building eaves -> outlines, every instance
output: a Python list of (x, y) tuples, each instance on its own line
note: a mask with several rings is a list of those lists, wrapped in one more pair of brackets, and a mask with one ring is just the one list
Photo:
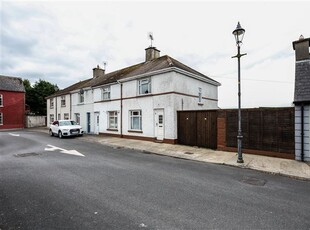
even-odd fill
[(23, 84), (23, 80), (21, 78), (8, 76), (0, 75), (0, 90), (8, 91), (21, 92), (25, 92), (25, 89)]

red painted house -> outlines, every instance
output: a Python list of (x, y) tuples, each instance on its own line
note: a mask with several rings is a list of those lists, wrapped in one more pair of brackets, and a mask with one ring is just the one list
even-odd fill
[(21, 78), (5, 76), (0, 75), (0, 130), (5, 129), (24, 128), (25, 110), (25, 89)]

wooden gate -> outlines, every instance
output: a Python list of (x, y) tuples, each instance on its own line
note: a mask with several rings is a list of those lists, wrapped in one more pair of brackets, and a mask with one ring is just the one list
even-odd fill
[(213, 149), (217, 148), (217, 110), (209, 110), (207, 111), (178, 111), (178, 143), (186, 145), (204, 147)]

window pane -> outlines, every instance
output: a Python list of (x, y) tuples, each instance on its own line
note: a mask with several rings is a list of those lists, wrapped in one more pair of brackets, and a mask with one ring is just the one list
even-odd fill
[(139, 130), (140, 129), (140, 125), (139, 118), (137, 117), (133, 117), (132, 120), (132, 129), (134, 129)]

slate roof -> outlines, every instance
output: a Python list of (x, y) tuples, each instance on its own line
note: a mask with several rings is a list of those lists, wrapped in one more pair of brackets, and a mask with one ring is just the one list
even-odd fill
[(309, 103), (310, 105), (310, 60), (306, 60), (302, 61), (296, 62), (295, 73), (295, 87), (294, 102), (295, 104), (302, 103)]
[(0, 90), (7, 91), (21, 92), (25, 92), (25, 89), (23, 84), (23, 80), (20, 78), (16, 77), (6, 76), (0, 75)]
[(192, 74), (198, 75), (200, 77), (204, 78), (209, 81), (216, 85), (220, 85), (220, 83), (193, 69), (167, 55), (163, 56), (150, 61), (144, 62), (105, 74), (97, 78), (94, 78), (83, 81), (70, 86), (46, 98), (48, 99), (52, 97), (66, 94), (74, 90), (89, 87), (94, 87), (106, 84), (115, 83), (120, 80), (141, 75), (150, 73), (156, 71), (167, 69), (173, 67), (186, 71)]
[(81, 81), (70, 86), (64, 89), (60, 90), (53, 94), (45, 98), (48, 99), (56, 96), (60, 96), (65, 95), (70, 93), (71, 91), (80, 89), (84, 87), (85, 87), (86, 84), (91, 80), (93, 79), (86, 79), (88, 80)]
[(160, 57), (147, 62), (144, 62), (124, 68), (110, 73), (108, 73), (101, 77), (92, 80), (87, 83), (86, 86), (93, 87), (105, 84), (116, 82), (120, 80), (128, 78), (161, 70), (173, 67), (179, 68), (180, 69), (207, 79), (217, 85), (220, 85), (220, 83), (195, 70), (172, 58), (167, 55)]

